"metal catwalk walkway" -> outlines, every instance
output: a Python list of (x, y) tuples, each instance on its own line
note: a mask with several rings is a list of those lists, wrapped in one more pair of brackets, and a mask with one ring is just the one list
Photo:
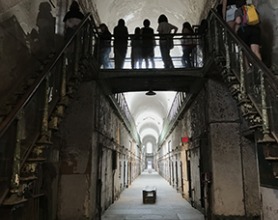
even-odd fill
[[(154, 220), (158, 219), (171, 220), (204, 220), (204, 216), (197, 210), (192, 207), (186, 200), (182, 198), (181, 194), (171, 187), (168, 182), (164, 179), (156, 172), (149, 173), (145, 171), (133, 182), (131, 186), (123, 191), (119, 199), (106, 210), (102, 217), (102, 220)], [(157, 198), (155, 204), (143, 204), (142, 199), (142, 189), (146, 186), (155, 186), (157, 190)]]

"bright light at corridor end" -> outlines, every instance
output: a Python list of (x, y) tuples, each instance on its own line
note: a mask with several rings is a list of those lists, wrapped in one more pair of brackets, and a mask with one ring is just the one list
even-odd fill
[[(132, 115), (136, 124), (138, 132), (142, 141), (144, 141), (144, 137), (149, 136), (153, 137), (157, 143), (163, 124), (164, 120), (167, 116), (172, 105), (176, 92), (159, 92), (155, 91), (156, 95), (154, 96), (146, 96), (145, 93), (147, 92), (132, 92), (124, 94), (129, 108)], [(142, 143), (145, 144), (147, 143)]]

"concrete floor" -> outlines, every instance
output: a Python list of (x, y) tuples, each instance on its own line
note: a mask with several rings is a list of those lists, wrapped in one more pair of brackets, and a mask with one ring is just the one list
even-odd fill
[[(182, 198), (181, 194), (176, 191), (172, 186), (156, 172), (149, 173), (145, 171), (133, 182), (131, 186), (123, 191), (119, 199), (106, 210), (102, 217), (102, 220), (154, 220), (158, 219), (171, 220), (204, 220), (204, 216), (197, 210), (192, 207), (186, 200)], [(155, 186), (157, 190), (157, 199), (155, 204), (143, 204), (142, 199), (142, 189), (146, 186)]]

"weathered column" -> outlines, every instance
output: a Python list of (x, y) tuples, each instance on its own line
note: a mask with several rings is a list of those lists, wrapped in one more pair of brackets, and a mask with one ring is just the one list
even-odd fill
[(97, 207), (96, 201), (97, 197), (97, 175), (98, 163), (97, 135), (94, 130), (95, 124), (95, 116), (96, 87), (94, 82), (82, 83), (82, 84), (76, 96), (72, 101), (70, 106), (66, 111), (66, 116), (61, 124), (59, 131), (59, 135), (60, 161), (60, 177), (58, 193), (58, 207), (57, 215), (59, 219), (95, 219)]
[(208, 131), (209, 146), (211, 150), (211, 156), (212, 178), (210, 195), (211, 199), (211, 219), (229, 219), (233, 218), (242, 219), (253, 219), (254, 216), (258, 216), (260, 212), (258, 172), (258, 168), (256, 162), (256, 152), (254, 143), (242, 136), (242, 124), (239, 111), (235, 102), (225, 85), (218, 81), (209, 80), (207, 86), (208, 96), (207, 94), (208, 106)]

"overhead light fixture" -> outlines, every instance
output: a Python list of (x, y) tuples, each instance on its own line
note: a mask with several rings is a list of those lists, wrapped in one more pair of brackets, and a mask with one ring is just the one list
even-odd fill
[(157, 94), (153, 91), (151, 90), (150, 90), (149, 91), (145, 93), (145, 95), (149, 96), (153, 96)]

